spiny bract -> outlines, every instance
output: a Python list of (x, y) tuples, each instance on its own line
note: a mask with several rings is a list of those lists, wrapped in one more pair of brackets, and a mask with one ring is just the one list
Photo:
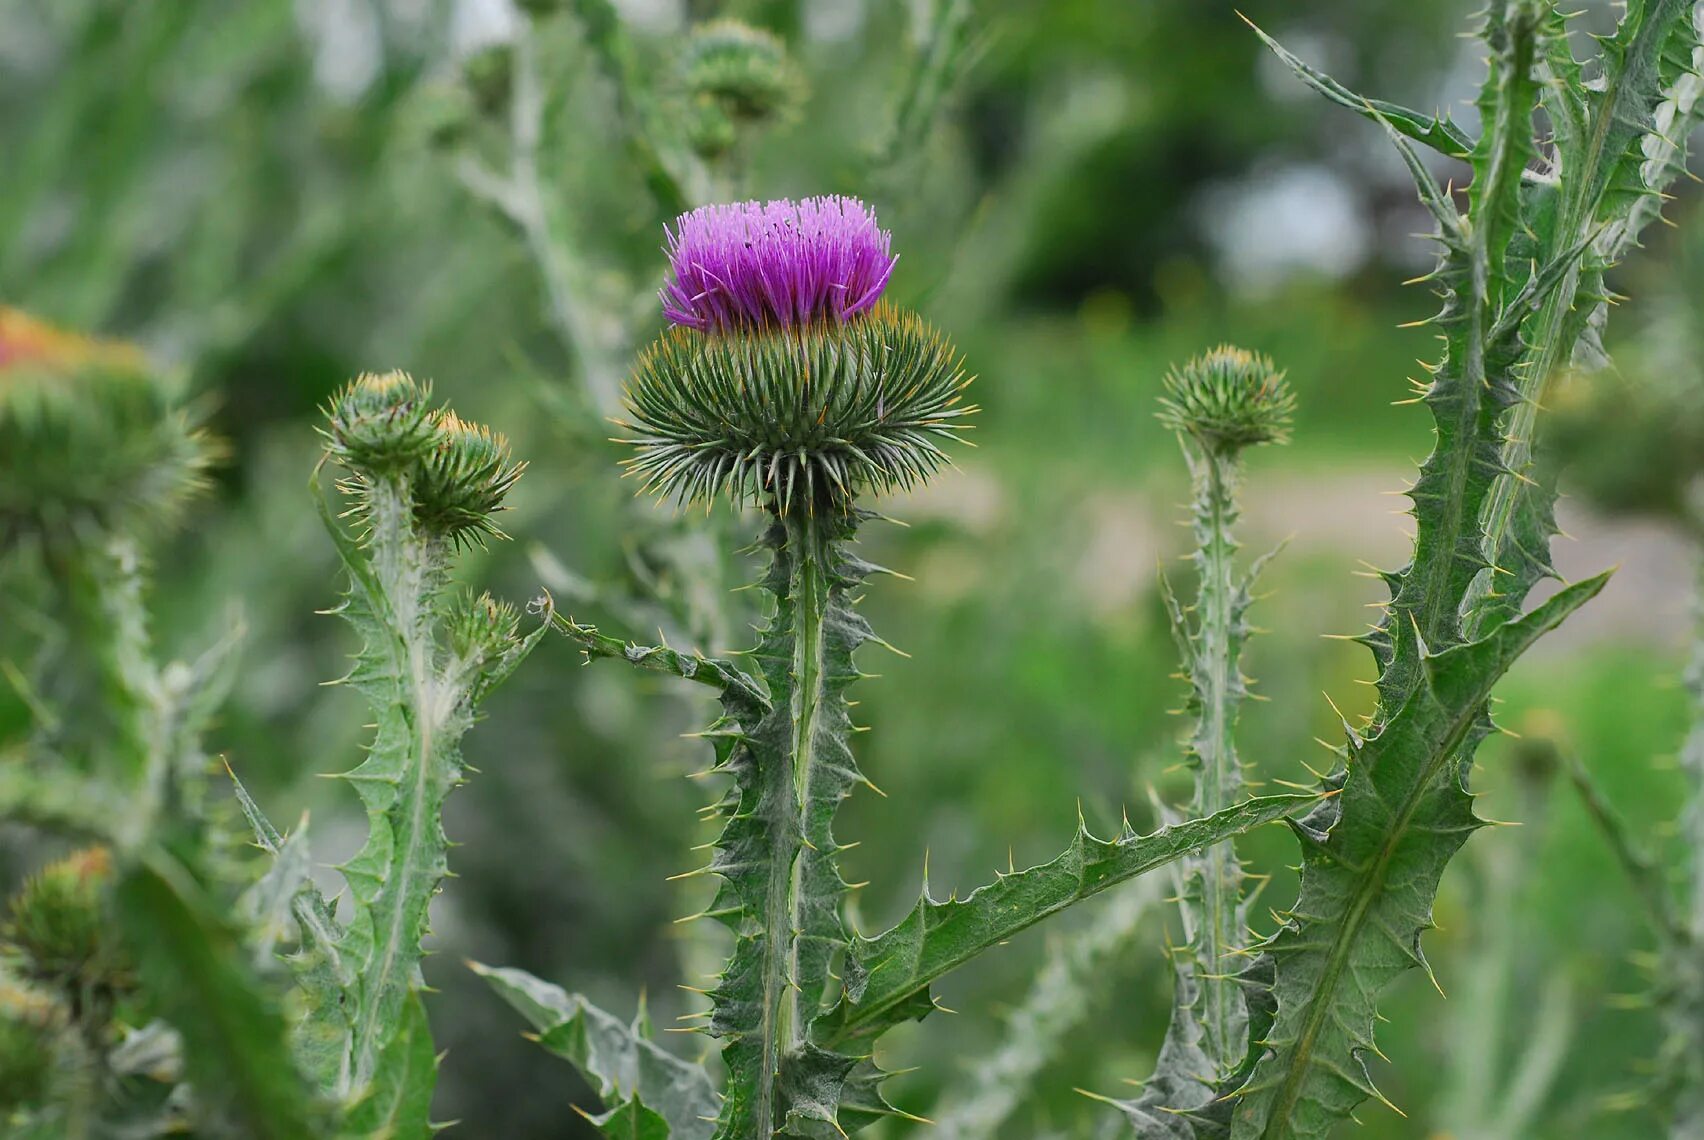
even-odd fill
[(1211, 450), (1236, 449), (1255, 444), (1287, 440), (1295, 401), (1285, 377), (1266, 356), (1223, 344), (1167, 372), (1159, 419), (1173, 430), (1189, 433)]
[(861, 488), (883, 491), (921, 483), (947, 460), (940, 444), (964, 430), (963, 418), (977, 410), (962, 401), (962, 391), (971, 380), (951, 343), (917, 316), (884, 303), (862, 318), (846, 323), (820, 322), (798, 328), (745, 329), (709, 336), (687, 328), (673, 328), (640, 355), (627, 390), (634, 444), (640, 453), (624, 462), (648, 490), (685, 501), (705, 501), (723, 493), (738, 501), (772, 494), (781, 506), (825, 496), (844, 501)]
[(345, 386), (324, 410), (328, 426), (321, 429), (333, 459), (364, 475), (407, 469), (422, 459), (438, 444), (436, 417), (431, 404), (431, 387), (398, 370), (380, 374), (364, 373)]
[(461, 540), (477, 541), (488, 535), (502, 537), (491, 516), (504, 509), (504, 500), (524, 470), (526, 464), (513, 462), (507, 438), (484, 425), (466, 422), (447, 409), (434, 417), (435, 443), (419, 465), (415, 483), (416, 516), (426, 529)]

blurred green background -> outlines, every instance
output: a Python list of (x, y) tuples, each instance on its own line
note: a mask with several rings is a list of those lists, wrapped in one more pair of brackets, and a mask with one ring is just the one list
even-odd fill
[[(1403, 560), (1407, 531), (1393, 498), (1430, 444), (1425, 414), (1393, 405), (1433, 341), (1397, 325), (1429, 314), (1431, 298), (1397, 283), (1427, 268), (1423, 215), (1377, 130), (1299, 89), (1223, 1), (627, 0), (618, 5), (634, 75), (662, 75), (686, 22), (735, 15), (783, 36), (812, 88), (796, 120), (755, 138), (711, 189), (757, 196), (852, 192), (872, 200), (901, 255), (891, 294), (953, 332), (979, 378), (977, 447), (927, 490), (880, 506), (909, 527), (871, 526), (870, 556), (917, 579), (874, 583), (866, 605), (876, 629), (911, 656), (864, 659), (862, 766), (887, 795), (855, 797), (839, 825), (866, 932), (899, 916), (928, 872), (937, 895), (1058, 851), (1081, 811), (1096, 830), (1151, 818), (1149, 789), (1181, 797), (1173, 652), (1154, 583), (1186, 547), (1180, 456), (1150, 414), (1165, 365), (1223, 339), (1268, 352), (1286, 367), (1302, 398), (1293, 445), (1254, 456), (1245, 497), (1250, 552), (1284, 539), (1247, 664), (1265, 698), (1243, 715), (1244, 752), (1262, 779), (1306, 780), (1347, 715), (1371, 706), (1365, 652), (1321, 635), (1358, 632), (1381, 589), (1363, 570)], [(510, 98), (491, 48), (527, 35), (541, 86), (544, 205), (578, 291), (639, 314), (600, 341), (608, 368), (661, 321), (644, 299), (662, 273), (660, 201), (584, 12), (522, 17), (500, 0), (0, 0), (0, 300), (70, 326), (131, 339), (188, 376), (235, 455), (183, 534), (158, 551), (157, 631), (167, 650), (188, 654), (239, 619), (248, 629), (241, 674), (213, 740), (281, 823), (309, 810), (327, 864), (354, 851), (363, 825), (352, 795), (315, 775), (352, 766), (364, 736), (361, 700), (320, 684), (342, 673), (351, 645), (343, 625), (314, 613), (335, 602), (334, 559), (307, 494), (318, 406), (353, 373), (399, 367), (431, 379), (460, 412), (503, 429), (530, 464), (504, 523), (514, 539), (468, 561), (469, 576), (518, 601), (548, 586), (574, 615), (647, 639), (660, 619), (630, 597), (670, 567), (671, 511), (633, 504), (604, 425), (579, 395), (597, 354), (565, 348), (527, 243), (465, 185), (468, 160), (495, 163)], [(721, 943), (709, 924), (675, 924), (702, 901), (698, 886), (664, 881), (696, 864), (705, 748), (685, 734), (711, 714), (697, 695), (581, 659), (552, 639), (491, 702), (467, 749), (479, 773), (449, 807), (455, 878), (435, 907), (432, 1020), (446, 1057), (437, 1117), (464, 1122), (452, 1135), (517, 1139), (588, 1136), (570, 1106), (594, 1103), (567, 1068), (521, 1041), (515, 1019), (460, 965), (465, 957), (526, 968), (628, 1014), (644, 992), (659, 1026), (686, 1012)], [(1507, 1022), (1410, 976), (1387, 997), (1377, 1081), (1406, 1117), (1368, 1105), (1362, 1136), (1466, 1138), (1464, 1040), (1509, 1067), (1535, 1033), (1563, 1051), (1531, 1136), (1645, 1139), (1658, 1123), (1614, 1098), (1639, 1083), (1658, 1036), (1649, 1012), (1627, 1008), (1649, 938), (1616, 868), (1565, 787), (1515, 788), (1512, 739), (1482, 751), (1483, 814), (1528, 824), (1480, 834), (1448, 875), (1426, 949), (1446, 993), (1470, 982), (1504, 918), (1516, 924)], [(1607, 594), (1510, 677), (1500, 719), (1570, 741), (1644, 835), (1663, 844), (1680, 782), (1661, 763), (1681, 741), (1689, 550), (1677, 530), (1568, 504), (1558, 558), (1571, 573), (1622, 565)], [(1239, 0), (1246, 15), (1352, 87), (1425, 107), (1460, 105), (1480, 75), (1467, 0)], [(1168, 1017), (1167, 912), (1155, 909), (1002, 1136), (1088, 1136), (1106, 1111), (1075, 1090), (1120, 1096), (1149, 1070)], [(943, 1014), (887, 1039), (896, 1102), (925, 1117), (994, 1041), (1053, 940), (1067, 940), (1102, 899), (946, 979)], [(1613, 339), (1636, 376), (1642, 347), (1684, 322), (1704, 243), (1689, 185), (1664, 229), (1620, 276)], [(909, 123), (903, 108), (939, 44), (928, 31), (961, 11), (969, 17), (931, 112)], [(1290, 840), (1274, 828), (1246, 845), (1279, 908), (1292, 896)], [(31, 835), (3, 832), (7, 879), (42, 854)]]

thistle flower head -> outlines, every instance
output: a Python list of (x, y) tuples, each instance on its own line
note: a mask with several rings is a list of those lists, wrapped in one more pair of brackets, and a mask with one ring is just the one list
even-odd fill
[(768, 327), (796, 328), (822, 322), (841, 323), (869, 310), (881, 296), (897, 259), (889, 253), (890, 233), (879, 228), (874, 213), (856, 198), (829, 197), (705, 206), (681, 216), (666, 234), (672, 273), (660, 293), (665, 317), (673, 324), (709, 333)]
[(414, 476), (415, 515), (424, 528), (459, 541), (480, 541), (486, 536), (503, 537), (491, 517), (504, 508), (504, 499), (524, 470), (525, 464), (513, 462), (507, 438), (484, 425), (469, 423), (446, 409), (433, 416), (433, 444), (419, 464)]
[(178, 400), (172, 379), (149, 368), (143, 355), (135, 346), (92, 339), (54, 327), (17, 310), (0, 307), (0, 549), (27, 534), (79, 535), (87, 530), (137, 532), (169, 523), (194, 493), (205, 486), (205, 474), (220, 450)]
[(1266, 356), (1223, 344), (1167, 372), (1159, 417), (1172, 430), (1190, 434), (1210, 451), (1236, 451), (1253, 444), (1287, 441), (1295, 398), (1284, 376)]
[(21, 955), (23, 974), (42, 983), (116, 986), (128, 975), (123, 951), (115, 941), (105, 911), (105, 897), (112, 877), (111, 858), (105, 847), (83, 849), (49, 865), (27, 880), (11, 901), (5, 936)]
[(425, 457), (438, 441), (429, 383), (418, 382), (404, 372), (393, 371), (381, 374), (364, 373), (344, 387), (325, 409), (327, 425), (320, 430), (334, 459), (360, 474), (376, 474), (407, 469)]
[(847, 502), (860, 489), (888, 490), (920, 483), (947, 460), (941, 445), (958, 435), (975, 408), (962, 402), (962, 390), (971, 380), (951, 343), (914, 314), (883, 303), (851, 322), (739, 328), (710, 336), (680, 326), (669, 330), (640, 356), (626, 391), (636, 454), (625, 463), (649, 490), (685, 501), (705, 501), (724, 493), (737, 501), (770, 497), (785, 511), (792, 503)]
[(344, 388), (325, 410), (327, 425), (321, 429), (330, 455), (358, 476), (344, 487), (357, 497), (367, 494), (372, 479), (406, 479), (417, 523), (427, 532), (459, 543), (503, 536), (492, 520), (526, 466), (512, 460), (507, 438), (483, 425), (467, 422), (448, 409), (431, 405), (431, 384), (417, 381), (404, 372), (394, 371), (383, 374), (363, 374)]

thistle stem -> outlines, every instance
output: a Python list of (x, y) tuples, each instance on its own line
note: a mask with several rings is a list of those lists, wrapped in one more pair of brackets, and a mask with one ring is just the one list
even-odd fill
[[(1238, 544), (1231, 532), (1238, 514), (1235, 498), (1239, 461), (1234, 450), (1207, 449), (1192, 461), (1196, 478), (1195, 524), (1199, 548), (1194, 557), (1199, 571), (1197, 646), (1192, 671), (1201, 708), (1193, 746), (1198, 766), (1191, 817), (1204, 818), (1236, 803), (1245, 791), (1234, 741), (1235, 709), (1243, 691), (1237, 664), (1243, 637), (1235, 559)], [(1215, 1060), (1228, 1069), (1241, 1061), (1239, 1042), (1247, 1013), (1238, 983), (1223, 977), (1228, 956), (1239, 948), (1242, 933), (1239, 915), (1244, 875), (1233, 844), (1222, 844), (1202, 852), (1190, 870), (1199, 876), (1200, 912), (1194, 938), (1201, 991), (1201, 1014)]]
[(831, 644), (831, 625), (846, 612), (848, 580), (836, 571), (842, 560), (836, 544), (850, 535), (852, 518), (846, 505), (821, 498), (785, 508), (772, 502), (768, 539), (776, 559), (766, 583), (776, 599), (776, 612), (756, 652), (769, 688), (772, 712), (754, 734), (780, 743), (762, 774), (759, 808), (769, 828), (768, 883), (761, 922), (764, 951), (762, 965), (762, 1066), (753, 1106), (753, 1136), (768, 1137), (778, 1129), (776, 1088), (788, 1056), (804, 1048), (827, 987), (829, 959), (846, 941), (839, 911), (845, 888), (833, 866), (832, 815), (844, 793), (847, 720), (840, 691), (850, 679), (849, 669), (838, 669), (830, 654), (851, 649), (848, 643)]

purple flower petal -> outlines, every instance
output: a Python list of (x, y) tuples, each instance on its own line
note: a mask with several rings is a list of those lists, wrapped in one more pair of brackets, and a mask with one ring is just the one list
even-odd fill
[(871, 308), (885, 288), (896, 259), (889, 251), (890, 233), (879, 228), (872, 209), (857, 199), (829, 195), (800, 201), (780, 200), (705, 206), (679, 217), (672, 229), (665, 228), (672, 275), (659, 293), (665, 318), (674, 324), (707, 331), (770, 325), (793, 327), (819, 320), (843, 321)]

